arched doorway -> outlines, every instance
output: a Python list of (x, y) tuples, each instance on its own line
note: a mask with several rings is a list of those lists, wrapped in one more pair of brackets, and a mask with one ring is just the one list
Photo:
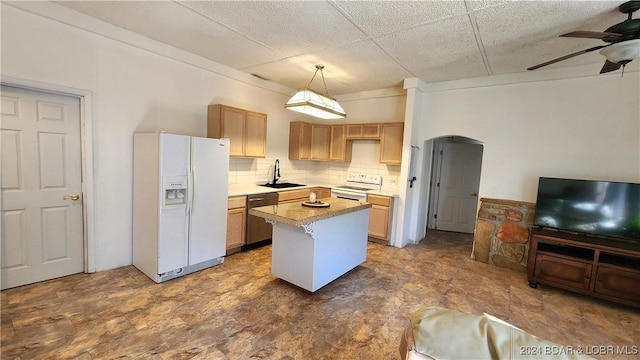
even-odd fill
[(432, 144), (433, 150), (431, 164), (429, 199), (427, 211), (427, 230), (431, 229), (469, 233), (474, 233), (478, 201), (478, 196), (483, 150), (483, 143), (477, 140), (461, 136), (446, 136), (429, 140)]

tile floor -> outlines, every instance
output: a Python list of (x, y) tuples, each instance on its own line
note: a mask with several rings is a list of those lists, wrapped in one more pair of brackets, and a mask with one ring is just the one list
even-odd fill
[[(270, 275), (270, 245), (227, 257), (224, 264), (161, 284), (154, 283), (132, 266), (91, 274), (79, 274), (1, 292), (1, 359), (333, 359), (399, 359), (398, 345), (409, 315), (422, 306), (436, 305), (476, 314), (489, 313), (539, 337), (569, 346), (632, 346), (640, 344), (640, 310), (544, 286), (532, 290), (528, 285), (525, 274), (473, 261), (469, 257), (472, 245), (472, 235), (431, 231), (421, 243), (400, 249), (370, 242), (366, 262), (313, 294), (295, 287)], [(639, 355), (619, 356), (606, 352), (593, 356), (597, 358), (639, 359)]]

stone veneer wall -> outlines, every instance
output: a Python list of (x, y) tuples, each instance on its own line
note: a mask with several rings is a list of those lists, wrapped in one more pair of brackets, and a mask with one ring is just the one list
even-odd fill
[(526, 272), (527, 258), (529, 247), (529, 236), (533, 221), (535, 204), (527, 202), (485, 198), (480, 198), (481, 204), (477, 219), (471, 258), (478, 261), (509, 269)]

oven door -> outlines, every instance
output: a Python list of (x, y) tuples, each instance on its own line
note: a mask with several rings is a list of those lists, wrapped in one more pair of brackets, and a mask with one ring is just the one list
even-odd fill
[(365, 192), (353, 191), (341, 188), (332, 188), (331, 196), (335, 198), (339, 198), (356, 201), (366, 202), (367, 198), (367, 194)]

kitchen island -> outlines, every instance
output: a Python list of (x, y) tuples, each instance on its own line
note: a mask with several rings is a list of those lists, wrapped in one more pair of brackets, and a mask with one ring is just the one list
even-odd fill
[(286, 281), (309, 291), (314, 292), (362, 263), (366, 260), (369, 213), (372, 204), (336, 198), (325, 198), (320, 200), (329, 204), (329, 207), (312, 207), (304, 206), (299, 202), (253, 208), (249, 210), (249, 214), (263, 218), (273, 225), (272, 246), (272, 274)]

